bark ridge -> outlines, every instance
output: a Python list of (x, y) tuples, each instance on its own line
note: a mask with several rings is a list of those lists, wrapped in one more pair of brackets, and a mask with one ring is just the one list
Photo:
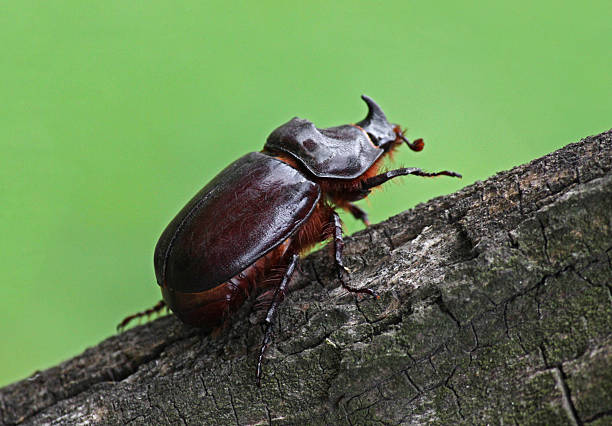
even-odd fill
[(344, 257), (352, 273), (352, 285), (375, 288), (381, 299), (357, 298), (339, 289), (328, 248), (307, 256), (279, 313), (280, 329), (269, 352), (261, 389), (254, 385), (257, 350), (263, 334), (245, 307), (227, 331), (218, 338), (204, 335), (168, 316), (110, 338), (70, 360), (0, 390), (0, 424), (152, 423), (193, 424), (373, 424), (477, 424), (610, 424), (612, 416), (612, 130), (571, 144), (556, 152), (424, 204), (347, 238)]

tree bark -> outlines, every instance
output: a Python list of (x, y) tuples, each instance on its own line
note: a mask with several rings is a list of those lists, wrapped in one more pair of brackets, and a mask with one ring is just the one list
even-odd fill
[(279, 312), (279, 328), (267, 355), (261, 389), (255, 386), (255, 366), (263, 331), (246, 305), (228, 328), (216, 338), (184, 325), (169, 315), (110, 338), (70, 360), (0, 390), (0, 423), (5, 424), (137, 423), (238, 424), (414, 424), (425, 423), (450, 424), (611, 424), (612, 410), (612, 130), (567, 146), (556, 152), (424, 204), (347, 238), (344, 257), (352, 273), (352, 285), (373, 287), (381, 299), (349, 295), (338, 286), (329, 248), (308, 255), (292, 282), (292, 290)]

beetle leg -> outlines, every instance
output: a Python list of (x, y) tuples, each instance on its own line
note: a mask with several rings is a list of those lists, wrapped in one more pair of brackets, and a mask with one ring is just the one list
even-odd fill
[(338, 277), (343, 288), (348, 291), (354, 293), (365, 293), (378, 298), (378, 294), (374, 291), (368, 288), (356, 288), (348, 285), (344, 274), (348, 274), (348, 270), (344, 265), (342, 259), (342, 255), (344, 244), (342, 236), (342, 224), (339, 215), (334, 211), (332, 214), (332, 218), (334, 225), (334, 247), (335, 261), (338, 271)]
[(414, 175), (423, 177), (448, 176), (461, 178), (462, 176), (458, 173), (450, 171), (443, 171), (432, 173), (424, 171), (418, 168), (400, 168), (383, 173), (366, 179), (361, 182), (361, 191), (366, 192), (375, 187), (381, 185), (389, 180), (399, 176)]
[(294, 272), (299, 260), (299, 254), (293, 254), (280, 284), (276, 289), (273, 296), (272, 301), (265, 318), (266, 328), (263, 341), (261, 347), (257, 367), (257, 377), (256, 382), (258, 387), (260, 385), (262, 374), (262, 363), (266, 349), (271, 342), (273, 331), (273, 320), (277, 310), (278, 306), (282, 300), (287, 288), (289, 282)]
[(352, 203), (348, 203), (347, 207), (346, 205), (346, 210), (348, 210), (352, 215), (355, 219), (360, 220), (364, 223), (366, 227), (370, 225), (370, 221), (369, 221), (367, 212), (358, 206)]
[(158, 303), (151, 308), (126, 317), (117, 325), (117, 330), (120, 331), (124, 329), (131, 321), (138, 318), (147, 317), (162, 310), (165, 307), (167, 307), (166, 303), (161, 299)]

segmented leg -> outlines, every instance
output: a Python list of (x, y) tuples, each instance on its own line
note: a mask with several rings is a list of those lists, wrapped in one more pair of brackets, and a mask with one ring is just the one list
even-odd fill
[(361, 184), (362, 191), (366, 192), (375, 187), (381, 185), (389, 180), (399, 176), (414, 175), (423, 177), (448, 176), (461, 178), (462, 176), (458, 173), (450, 171), (443, 171), (431, 173), (430, 172), (426, 172), (418, 168), (399, 168), (401, 169), (392, 170), (372, 177), (364, 180)]
[(257, 367), (257, 378), (256, 380), (257, 386), (260, 386), (262, 374), (262, 362), (267, 348), (271, 342), (273, 331), (273, 321), (278, 307), (283, 298), (290, 280), (294, 272), (299, 260), (299, 254), (293, 254), (280, 284), (275, 291), (272, 300), (272, 302), (268, 310), (265, 321), (266, 325), (266, 328), (263, 341), (261, 347)]
[(162, 299), (158, 303), (151, 308), (126, 317), (117, 325), (117, 330), (120, 331), (124, 329), (131, 321), (138, 318), (147, 317), (162, 310), (167, 305)]
[(344, 265), (342, 259), (342, 254), (344, 245), (342, 235), (342, 224), (339, 216), (336, 212), (332, 212), (332, 219), (334, 223), (334, 245), (335, 261), (338, 271), (338, 277), (343, 288), (348, 291), (354, 293), (365, 293), (373, 296), (377, 298), (379, 297), (376, 292), (368, 288), (357, 288), (349, 286), (345, 274), (348, 275), (348, 270)]
[(364, 223), (366, 227), (370, 225), (370, 221), (369, 221), (367, 212), (356, 205), (350, 202), (346, 208), (352, 215), (355, 219), (360, 220)]

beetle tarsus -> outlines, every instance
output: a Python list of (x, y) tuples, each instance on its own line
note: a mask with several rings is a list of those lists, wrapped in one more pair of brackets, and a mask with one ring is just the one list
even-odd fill
[(299, 254), (293, 254), (281, 281), (274, 293), (271, 304), (268, 310), (265, 320), (266, 328), (263, 341), (261, 346), (258, 360), (256, 380), (257, 386), (261, 386), (262, 368), (262, 364), (266, 350), (270, 343), (271, 343), (273, 331), (273, 322), (278, 306), (283, 300), (289, 282), (294, 272), (299, 260)]
[(117, 326), (117, 331), (121, 331), (125, 329), (130, 322), (135, 319), (140, 319), (144, 317), (149, 318), (152, 314), (157, 313), (161, 311), (165, 308), (168, 309), (168, 307), (164, 301), (165, 300), (161, 300), (151, 308), (145, 310), (132, 315), (128, 316), (121, 321)]
[(364, 180), (361, 184), (361, 191), (368, 191), (373, 188), (383, 184), (389, 180), (399, 176), (414, 175), (424, 177), (428, 177), (445, 176), (462, 178), (461, 174), (451, 171), (430, 172), (426, 172), (418, 168), (400, 168), (383, 173)]
[(343, 264), (342, 255), (344, 244), (342, 236), (342, 223), (338, 214), (334, 211), (332, 214), (332, 218), (334, 225), (334, 254), (335, 261), (338, 271), (338, 277), (341, 284), (344, 289), (352, 293), (368, 294), (376, 298), (379, 298), (378, 294), (374, 291), (368, 288), (356, 288), (348, 285), (346, 275), (349, 275), (349, 269)]
[(263, 371), (262, 366), (263, 359), (265, 354), (265, 352), (271, 341), (272, 334), (270, 325), (268, 325), (264, 339), (260, 349), (260, 352), (258, 360), (256, 378), (256, 383), (259, 388), (261, 385), (261, 379)]
[(353, 293), (362, 294), (367, 294), (377, 299), (381, 298), (380, 297), (377, 292), (371, 289), (366, 287), (362, 288), (356, 288), (348, 285), (345, 281), (341, 279), (341, 283), (343, 288), (349, 292)]

